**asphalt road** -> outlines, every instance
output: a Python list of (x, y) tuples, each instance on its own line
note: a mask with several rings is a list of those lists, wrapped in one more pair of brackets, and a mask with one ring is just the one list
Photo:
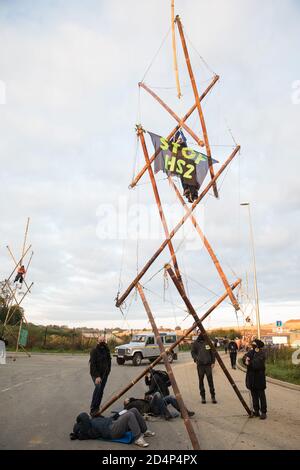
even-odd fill
[[(9, 358), (7, 365), (0, 367), (0, 449), (93, 449), (98, 450), (123, 449), (128, 450), (129, 446), (105, 441), (70, 441), (69, 436), (76, 416), (82, 411), (88, 411), (93, 388), (93, 384), (88, 373), (88, 356), (44, 355), (35, 355), (30, 358), (24, 356), (20, 357), (14, 362)], [(214, 375), (218, 405), (207, 402), (206, 406), (200, 403), (197, 377), (195, 367), (188, 353), (180, 353), (178, 361), (174, 363), (174, 372), (187, 407), (195, 412), (192, 422), (202, 449), (300, 449), (300, 392), (283, 388), (274, 384), (268, 384), (267, 395), (269, 412), (267, 421), (262, 421), (256, 418), (249, 419), (220, 368), (216, 365)], [(156, 431), (156, 436), (148, 439), (150, 445), (149, 449), (192, 449), (181, 417), (169, 422), (157, 418), (149, 423), (149, 428)], [(141, 371), (141, 367), (133, 367), (130, 363), (123, 366), (116, 365), (114, 360), (114, 364), (107, 384), (103, 403)], [(249, 394), (244, 385), (245, 376), (242, 371), (234, 370), (232, 374), (249, 405)], [(140, 382), (131, 389), (127, 396), (142, 396), (145, 390), (144, 382)], [(121, 399), (112, 409), (120, 409)], [(223, 355), (227, 364), (229, 359)], [(110, 415), (110, 409), (105, 414)]]

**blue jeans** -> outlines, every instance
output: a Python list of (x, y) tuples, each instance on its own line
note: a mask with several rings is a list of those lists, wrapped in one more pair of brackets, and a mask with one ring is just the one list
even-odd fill
[(107, 381), (108, 375), (104, 375), (101, 380), (100, 384), (95, 384), (96, 377), (92, 377), (92, 379), (95, 385), (95, 388), (93, 394), (91, 405), (91, 412), (93, 412), (99, 410), (103, 395), (105, 386)]
[(151, 401), (151, 411), (155, 414), (160, 416), (164, 416), (169, 415), (169, 413), (167, 409), (167, 405), (170, 404), (177, 410), (179, 410), (179, 407), (177, 401), (175, 397), (171, 396), (162, 397), (160, 393), (156, 392), (153, 396), (153, 397)]

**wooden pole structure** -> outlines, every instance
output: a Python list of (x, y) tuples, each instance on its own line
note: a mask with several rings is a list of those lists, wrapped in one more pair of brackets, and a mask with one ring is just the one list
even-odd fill
[[(190, 217), (192, 223), (200, 237), (212, 260), (218, 272), (226, 290), (236, 311), (240, 309), (238, 302), (231, 289), (230, 285), (222, 268), (219, 261), (206, 237), (202, 231), (195, 217), (192, 214)], [(188, 211), (188, 207), (180, 193), (177, 187), (172, 178), (169, 175), (168, 179), (170, 184), (174, 190), (177, 197), (186, 211)]]
[(176, 43), (175, 26), (175, 13), (174, 0), (171, 0), (171, 19), (172, 35), (172, 39), (173, 59), (173, 64), (174, 68), (175, 76), (177, 91), (177, 95), (179, 99), (180, 99), (182, 95), (181, 92), (179, 78), (178, 66), (177, 57)]
[(170, 235), (161, 245), (155, 253), (146, 264), (132, 282), (121, 297), (117, 298), (116, 305), (118, 307), (121, 305), (133, 289), (157, 258), (169, 242), (183, 225), (192, 213), (196, 207), (208, 192), (209, 190), (217, 180), (233, 159), (241, 148), (238, 145), (221, 167), (214, 177), (208, 184), (198, 197), (193, 203), (180, 221), (176, 226), (170, 233)]
[[(10, 255), (14, 262), (16, 267), (18, 266), (17, 262), (9, 246), (6, 246), (6, 247), (8, 250)], [(28, 286), (25, 279), (25, 275), (24, 278), (24, 282), (26, 287), (28, 288)], [(31, 257), (32, 259), (33, 252), (32, 252), (30, 260), (31, 262)], [(28, 270), (29, 262), (26, 270), (26, 274), (27, 272), (27, 268)]]
[[(163, 356), (161, 353), (147, 368), (128, 384), (119, 392), (111, 398), (108, 402), (103, 405), (98, 413), (99, 416), (107, 409), (116, 401), (120, 398), (146, 375), (150, 371), (160, 362)], [(206, 312), (199, 321), (195, 322), (185, 333), (185, 334), (169, 347), (164, 351), (167, 355), (175, 349), (179, 344), (183, 342), (186, 337), (199, 325), (199, 322), (203, 322), (228, 296), (228, 292), (226, 291)], [(231, 287), (234, 289), (242, 282), (239, 278)]]
[(34, 254), (34, 252), (32, 251), (28, 262), (26, 268), (26, 272), (24, 276), (26, 276), (28, 270), (32, 260), (32, 258)]
[[(141, 142), (142, 147), (146, 163), (148, 166), (148, 170), (151, 183), (152, 187), (159, 213), (160, 218), (162, 223), (166, 238), (169, 239), (169, 231), (167, 223), (164, 212), (162, 206), (161, 201), (156, 182), (153, 170), (149, 161), (149, 156), (144, 136), (144, 131), (141, 126), (137, 126), (137, 134)], [(176, 275), (178, 278), (183, 287), (183, 282), (181, 276), (174, 248), (171, 240), (169, 240), (168, 245)]]
[(172, 117), (180, 124), (182, 122), (181, 128), (182, 126), (198, 144), (198, 145), (202, 147), (204, 146), (204, 142), (200, 139), (190, 127), (186, 125), (168, 105), (154, 92), (146, 85), (140, 81), (139, 86), (141, 87), (147, 91)]
[[(211, 155), (211, 151), (208, 137), (207, 130), (203, 113), (200, 100), (198, 91), (194, 75), (191, 64), (187, 47), (180, 18), (177, 14), (175, 21), (178, 27), (186, 63), (188, 70), (195, 99), (200, 120), (203, 133), (203, 136), (205, 144), (211, 178), (214, 181), (214, 172), (212, 160)], [(218, 196), (218, 192), (217, 187), (215, 181), (213, 185), (213, 190), (216, 198)]]
[[(182, 126), (184, 122), (188, 119), (197, 108), (196, 104), (194, 104), (180, 121), (180, 122), (169, 134), (166, 139), (170, 140)], [(201, 102), (202, 101), (210, 91), (220, 78), (217, 74), (215, 76), (210, 84), (199, 98)], [(142, 177), (147, 170), (147, 166), (146, 164), (143, 168), (132, 181), (129, 187), (132, 188), (136, 186), (136, 185)], [(151, 156), (150, 161), (151, 165), (160, 152), (160, 148)]]
[[(20, 301), (16, 299), (14, 291), (11, 288), (9, 284), (8, 285), (9, 288), (11, 292), (11, 299), (15, 298), (16, 306), (20, 307), (20, 305), (30, 290), (31, 286), (32, 288), (33, 282), (27, 289), (27, 290), (22, 297)], [(20, 322), (20, 324), (17, 339), (16, 348), (16, 352), (18, 352), (20, 336), (23, 322), (24, 318), (26, 320), (23, 313)], [(11, 307), (8, 311), (5, 319), (3, 332), (8, 329), (8, 325), (7, 324), (12, 316), (13, 315), (13, 311), (11, 312), (9, 316), (10, 309), (11, 311), (12, 309), (12, 304)], [(20, 345), (29, 357), (31, 357), (30, 355), (22, 345)], [(14, 334), (13, 337), (17, 337)]]
[(24, 256), (26, 244), (28, 233), (29, 226), (30, 220), (30, 219), (28, 216), (25, 230), (23, 245), (22, 249), (21, 264), (22, 264)]
[(156, 339), (156, 342), (158, 346), (164, 362), (165, 367), (167, 371), (174, 393), (176, 399), (180, 409), (182, 417), (183, 417), (185, 426), (191, 442), (192, 446), (194, 450), (200, 450), (200, 445), (194, 430), (181, 394), (174, 375), (171, 365), (168, 360), (162, 340), (157, 327), (152, 313), (149, 305), (146, 299), (142, 286), (138, 282), (137, 286), (138, 290), (147, 314), (153, 331)]
[(20, 324), (18, 334), (17, 342), (16, 345), (16, 349), (15, 351), (17, 354), (19, 345), (21, 331), (23, 322), (23, 315), (20, 322)]
[(210, 339), (202, 323), (199, 319), (197, 314), (194, 308), (184, 292), (181, 287), (180, 282), (179, 284), (177, 278), (170, 264), (165, 267), (167, 271), (190, 313), (198, 324), (198, 326), (205, 339), (206, 343), (210, 346), (211, 350), (213, 351), (220, 366), (236, 394), (242, 405), (250, 416), (252, 415), (251, 411), (241, 394), (235, 382), (228, 371), (213, 343)]
[(17, 306), (19, 307), (22, 302), (27, 295), (34, 283), (32, 282), (23, 295), (20, 301), (18, 301), (15, 295), (15, 292), (11, 289), (10, 285), (9, 288), (11, 292), (12, 297), (15, 301)]
[(5, 285), (6, 284), (8, 283), (15, 272), (17, 268), (17, 266), (19, 266), (22, 260), (26, 255), (30, 249), (31, 247), (31, 245), (29, 245), (29, 246), (24, 253), (23, 257), (19, 260), (14, 269), (10, 275), (5, 281)]

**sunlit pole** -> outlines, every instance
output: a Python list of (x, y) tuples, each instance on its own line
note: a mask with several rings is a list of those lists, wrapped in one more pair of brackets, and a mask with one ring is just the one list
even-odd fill
[(250, 230), (250, 234), (252, 250), (253, 260), (254, 282), (255, 297), (256, 311), (257, 334), (258, 339), (260, 339), (261, 335), (260, 319), (259, 302), (258, 292), (257, 281), (256, 266), (256, 262), (254, 246), (254, 242), (253, 229), (251, 216), (250, 207), (250, 203), (247, 202), (239, 204), (242, 206), (247, 206), (248, 208), (249, 222)]

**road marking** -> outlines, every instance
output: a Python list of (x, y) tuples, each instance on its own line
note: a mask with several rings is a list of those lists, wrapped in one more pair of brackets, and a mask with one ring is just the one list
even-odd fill
[(19, 383), (12, 386), (8, 388), (1, 390), (0, 394), (1, 393), (11, 390), (15, 388), (21, 387), (23, 385), (34, 382), (34, 381), (39, 380), (50, 377), (58, 375), (56, 374), (50, 374), (52, 375), (48, 375), (40, 377), (34, 378), (34, 379)]

